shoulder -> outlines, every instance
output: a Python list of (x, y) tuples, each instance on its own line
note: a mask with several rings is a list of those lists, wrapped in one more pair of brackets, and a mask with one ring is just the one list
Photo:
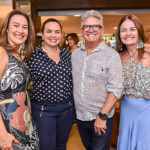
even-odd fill
[(29, 67), (33, 66), (32, 67), (34, 66), (41, 55), (38, 53), (40, 53), (40, 49), (41, 48), (37, 47), (33, 50), (33, 53), (30, 59), (27, 63), (27, 66)]
[(61, 47), (60, 46), (60, 51), (65, 54), (69, 54), (70, 55), (71, 54), (69, 50), (67, 48)]
[(42, 52), (42, 49), (40, 45), (34, 49), (33, 54), (34, 55), (36, 55)]
[[(0, 45), (0, 59), (2, 62), (5, 58), (9, 58), (8, 57), (6, 50), (2, 47)], [(1, 60), (1, 58), (2, 58), (2, 59)]]
[(60, 47), (60, 54), (63, 58), (70, 59), (71, 59), (71, 54), (69, 50), (65, 48)]
[(117, 51), (109, 46), (108, 46), (104, 43), (103, 42), (100, 48), (107, 53), (107, 54), (110, 58), (115, 57), (120, 57), (119, 53), (117, 52), (119, 51)]
[(0, 69), (0, 80), (1, 80), (4, 73), (7, 67), (8, 63), (9, 59), (8, 61), (8, 56), (6, 50), (2, 47), (0, 45), (0, 58), (1, 62)]
[(36, 47), (33, 51), (33, 52), (32, 56), (30, 60), (34, 60), (35, 59), (41, 55), (42, 55), (42, 48), (40, 46)]
[(75, 55), (80, 55), (81, 51), (81, 47), (77, 48), (76, 50), (72, 52), (72, 58), (75, 57), (77, 56)]

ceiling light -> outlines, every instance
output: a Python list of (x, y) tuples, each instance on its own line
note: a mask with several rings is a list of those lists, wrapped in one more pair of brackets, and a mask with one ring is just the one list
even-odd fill
[(78, 14), (72, 16), (79, 17), (82, 15), (76, 15)]

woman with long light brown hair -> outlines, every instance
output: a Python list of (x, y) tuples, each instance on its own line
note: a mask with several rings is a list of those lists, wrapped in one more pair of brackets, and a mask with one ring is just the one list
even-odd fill
[(149, 140), (150, 134), (150, 116), (149, 118), (150, 110), (150, 55), (148, 45), (146, 50), (144, 45), (145, 41), (144, 30), (143, 26), (140, 20), (136, 16), (132, 15), (128, 15), (123, 17), (120, 21), (118, 25), (116, 37), (117, 41), (117, 50), (119, 51), (122, 61), (123, 65), (124, 87), (123, 94), (123, 98), (121, 103), (120, 124), (119, 134), (117, 148), (119, 150), (150, 150), (150, 144)]
[(15, 11), (10, 12), (4, 21), (1, 29), (0, 44), (0, 58), (1, 62), (0, 69), (0, 149), (5, 150), (39, 150), (39, 142), (37, 132), (34, 124), (31, 117), (30, 111), (30, 107), (29, 97), (26, 89), (30, 80), (30, 75), (25, 65), (24, 60), (21, 59), (20, 52), (21, 48), (23, 48), (26, 62), (30, 59), (35, 42), (35, 37), (34, 30), (31, 19), (25, 13), (18, 10), (13, 10)]

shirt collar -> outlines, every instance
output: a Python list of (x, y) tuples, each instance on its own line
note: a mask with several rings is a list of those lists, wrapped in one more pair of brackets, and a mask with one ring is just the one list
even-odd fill
[[(104, 51), (105, 47), (105, 43), (103, 41), (101, 42), (100, 43), (91, 53), (95, 52), (99, 52), (102, 48)], [(87, 44), (83, 44), (81, 48), (81, 50), (86, 51), (86, 46), (85, 45)]]
[[(45, 53), (43, 49), (42, 48), (42, 44), (41, 44), (37, 47), (36, 52), (40, 52)], [(60, 47), (60, 55), (62, 55), (65, 50), (65, 48)]]

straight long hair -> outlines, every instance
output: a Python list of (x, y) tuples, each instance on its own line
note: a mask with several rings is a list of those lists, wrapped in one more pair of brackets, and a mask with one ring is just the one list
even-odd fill
[[(128, 48), (126, 48), (126, 44), (125, 46), (121, 41), (120, 34), (120, 28), (122, 24), (125, 20), (130, 20), (134, 23), (138, 33), (138, 40), (143, 40), (141, 41), (145, 42), (145, 38), (144, 29), (142, 24), (140, 20), (134, 15), (127, 15), (123, 16), (118, 25), (116, 33), (116, 49), (119, 53), (124, 51)], [(140, 49), (140, 50), (144, 50), (142, 49), (144, 48)]]

